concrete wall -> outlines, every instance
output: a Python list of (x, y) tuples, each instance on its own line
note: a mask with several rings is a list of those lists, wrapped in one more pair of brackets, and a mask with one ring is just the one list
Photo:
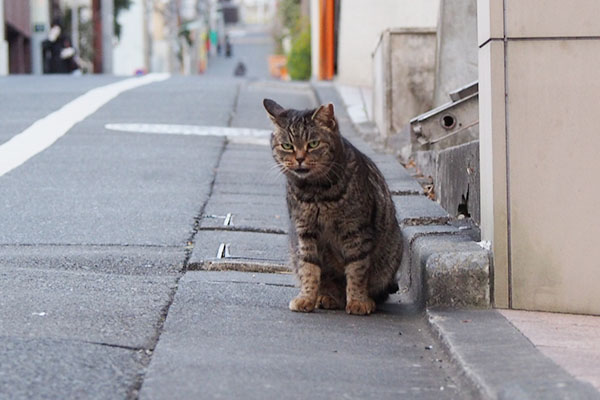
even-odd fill
[(600, 3), (596, 0), (575, 0), (568, 2), (560, 0), (479, 0), (479, 69), (482, 236), (493, 243), (495, 279), (495, 301), (497, 306), (521, 309), (600, 314), (600, 217), (598, 180), (600, 139), (597, 126), (597, 107), (600, 88), (600, 26)]
[(408, 123), (410, 119), (430, 109), (432, 105), (435, 69), (436, 37), (435, 30), (425, 28), (413, 29), (405, 28), (403, 29), (390, 29), (383, 32), (374, 52), (372, 63), (374, 67), (373, 76), (373, 110), (374, 120), (381, 135), (386, 138), (399, 133)]
[(449, 92), (478, 80), (477, 14), (477, 0), (441, 0), (440, 5), (440, 15), (437, 34), (438, 42), (437, 46), (435, 87), (433, 104), (437, 107), (450, 101), (448, 96)]
[(374, 50), (382, 31), (388, 28), (417, 28), (421, 27), (430, 28), (435, 28), (438, 22), (439, 0), (353, 0), (351, 1), (343, 1), (340, 10), (340, 18), (338, 52), (338, 73), (337, 78), (340, 83), (354, 85), (371, 87), (373, 81), (371, 55)]

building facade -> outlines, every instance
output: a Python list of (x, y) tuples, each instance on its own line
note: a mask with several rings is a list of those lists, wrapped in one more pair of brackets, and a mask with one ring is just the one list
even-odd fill
[(600, 210), (597, 206), (600, 191), (596, 182), (600, 164), (598, 153), (600, 138), (597, 131), (596, 110), (600, 93), (600, 70), (598, 66), (600, 50), (600, 3), (595, 0), (575, 0), (568, 2), (557, 0), (478, 0), (479, 43), (479, 72), (482, 236), (493, 243), (494, 259), (494, 293), (496, 306), (520, 309), (591, 314), (600, 315)]
[(31, 73), (31, 37), (30, 14), (30, 5), (28, 1), (18, 0), (4, 0), (4, 21), (5, 29), (4, 36), (8, 46), (8, 73), (14, 74)]

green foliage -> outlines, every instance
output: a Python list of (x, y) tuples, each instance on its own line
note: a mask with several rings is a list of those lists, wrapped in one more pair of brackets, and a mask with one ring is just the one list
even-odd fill
[(278, 4), (276, 19), (273, 31), (273, 36), (275, 43), (275, 54), (284, 54), (283, 42), (286, 37), (293, 37), (297, 34), (298, 22), (301, 17), (301, 5), (300, 0), (280, 0)]
[(283, 25), (288, 31), (293, 32), (296, 28), (301, 15), (300, 0), (282, 0), (279, 4), (279, 17)]
[(298, 23), (298, 33), (293, 37), (291, 50), (287, 62), (288, 71), (291, 79), (296, 80), (306, 80), (310, 79), (311, 73), (311, 41), (310, 24), (305, 21)]
[(278, 4), (278, 12), (273, 37), (275, 41), (275, 48), (276, 54), (283, 54), (283, 43), (286, 38), (291, 38), (291, 48), (287, 57), (287, 67), (290, 77), (295, 80), (306, 80), (310, 78), (311, 74), (311, 47), (310, 24), (308, 16), (302, 14), (301, 0), (280, 0)]
[(117, 38), (120, 38), (121, 30), (121, 26), (117, 21), (118, 16), (121, 10), (128, 10), (132, 3), (132, 0), (114, 0), (114, 33)]

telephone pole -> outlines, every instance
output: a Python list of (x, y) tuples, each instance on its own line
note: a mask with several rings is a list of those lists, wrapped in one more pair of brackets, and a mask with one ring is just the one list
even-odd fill
[(5, 31), (4, 8), (4, 0), (0, 0), (0, 76), (8, 75), (8, 66), (9, 62), (8, 57), (8, 45), (5, 39), (4, 33)]
[(114, 15), (114, 0), (101, 0), (101, 12), (102, 30), (101, 28), (102, 36), (102, 72), (105, 74), (113, 74), (113, 47), (114, 21), (113, 23)]

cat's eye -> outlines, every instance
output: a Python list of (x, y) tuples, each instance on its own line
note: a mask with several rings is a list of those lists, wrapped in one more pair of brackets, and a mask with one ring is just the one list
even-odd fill
[(313, 149), (318, 147), (320, 143), (320, 141), (318, 140), (314, 140), (309, 142), (308, 143), (309, 148), (313, 148)]
[(293, 149), (293, 145), (289, 143), (282, 143), (281, 146), (284, 150), (291, 150)]

